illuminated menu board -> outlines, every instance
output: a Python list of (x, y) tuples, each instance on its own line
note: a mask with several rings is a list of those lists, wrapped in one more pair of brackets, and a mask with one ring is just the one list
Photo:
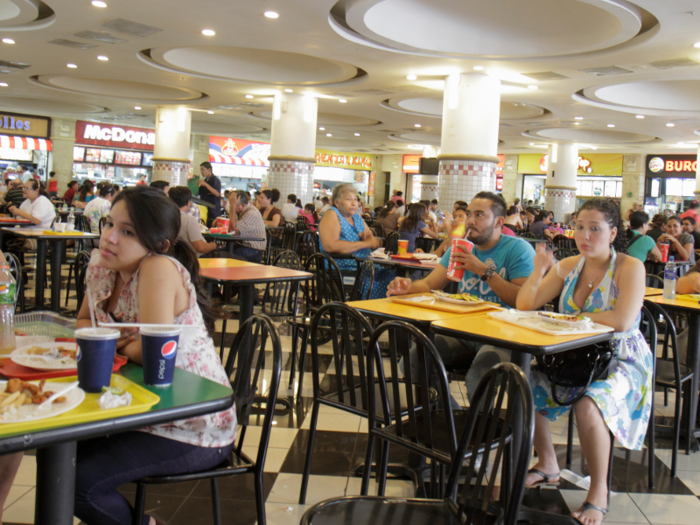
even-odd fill
[(115, 153), (114, 164), (139, 166), (141, 163), (141, 153), (133, 151), (121, 151), (117, 150)]
[(85, 154), (85, 148), (83, 147), (79, 147), (75, 146), (74, 148), (74, 152), (73, 157), (74, 162), (83, 162)]

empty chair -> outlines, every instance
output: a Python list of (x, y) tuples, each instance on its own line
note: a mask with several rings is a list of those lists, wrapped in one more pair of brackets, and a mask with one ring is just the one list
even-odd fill
[(370, 298), (370, 296), (374, 282), (374, 275), (375, 269), (373, 261), (367, 260), (361, 264), (348, 300), (351, 301), (366, 300)]
[(9, 265), (9, 270), (16, 282), (15, 298), (14, 299), (16, 306), (16, 313), (23, 313), (25, 310), (24, 283), (23, 282), (22, 268), (18, 258), (15, 254), (9, 252), (5, 254), (6, 260)]
[(297, 234), (294, 251), (298, 256), (303, 267), (305, 265), (309, 257), (315, 253), (319, 252), (319, 238), (317, 233), (311, 230), (307, 230), (298, 235)]
[(390, 254), (394, 254), (398, 253), (398, 242), (400, 239), (400, 234), (397, 232), (391, 232), (385, 239), (384, 247), (385, 249), (385, 253)]

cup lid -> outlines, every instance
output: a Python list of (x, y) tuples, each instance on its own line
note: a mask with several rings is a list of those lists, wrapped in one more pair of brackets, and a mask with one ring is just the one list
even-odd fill
[(104, 340), (117, 339), (120, 335), (120, 331), (112, 328), (96, 327), (86, 327), (74, 331), (74, 335), (76, 339)]
[(182, 328), (178, 327), (153, 325), (154, 326), (141, 326), (140, 331), (141, 335), (154, 336), (171, 336), (180, 335), (182, 332)]

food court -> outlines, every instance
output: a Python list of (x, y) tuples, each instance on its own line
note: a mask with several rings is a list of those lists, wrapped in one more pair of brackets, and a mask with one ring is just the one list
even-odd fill
[(446, 1), (226, 2), (150, 4), (107, 0), (25, 2), (5, 0), (0, 9), (0, 428), (0, 525), (401, 524), (700, 525), (700, 169), (700, 36), (694, 3), (621, 0)]

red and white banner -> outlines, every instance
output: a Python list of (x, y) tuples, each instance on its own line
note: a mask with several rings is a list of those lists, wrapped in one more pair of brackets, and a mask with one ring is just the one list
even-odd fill
[(210, 150), (209, 158), (210, 162), (216, 163), (233, 164), (255, 166), (261, 166), (268, 167), (269, 163), (266, 158), (245, 157), (231, 156), (214, 153)]
[(5, 148), (13, 149), (32, 150), (51, 151), (51, 141), (47, 139), (43, 139), (17, 136), (0, 135), (0, 147)]

